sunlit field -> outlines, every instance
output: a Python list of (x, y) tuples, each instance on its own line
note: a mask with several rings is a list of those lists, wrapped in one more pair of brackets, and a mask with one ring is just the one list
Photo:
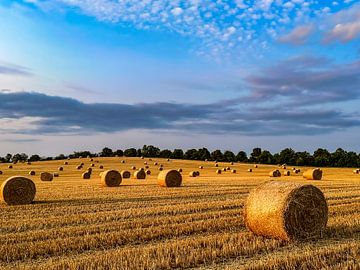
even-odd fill
[[(270, 179), (268, 172), (277, 166), (242, 164), (219, 163), (219, 168), (215, 167), (213, 162), (117, 157), (113, 158), (76, 159), (68, 160), (69, 165), (64, 165), (64, 161), (34, 162), (30, 165), (16, 163), (11, 170), (7, 164), (1, 164), (0, 169), (3, 173), (0, 177), (1, 182), (13, 175), (27, 176), (35, 182), (37, 190), (34, 204), (15, 206), (0, 205), (0, 269), (158, 269), (181, 268), (216, 269), (360, 269), (360, 174), (353, 174), (353, 169), (323, 168), (323, 178), (320, 182), (303, 180), (302, 173), (306, 168), (300, 167), (301, 173), (295, 175), (290, 167), (291, 176), (281, 176), (278, 180), (306, 182), (318, 186), (325, 194), (329, 207), (329, 221), (324, 237), (315, 241), (295, 243), (255, 236), (245, 228), (242, 215), (244, 202), (249, 191), (259, 184)], [(145, 180), (123, 179), (119, 188), (101, 187), (99, 173), (109, 169), (134, 171), (130, 166), (145, 167), (145, 161), (152, 173)], [(160, 163), (167, 169), (183, 169), (183, 185), (178, 188), (162, 188), (157, 185), (157, 177)], [(39, 176), (42, 171), (60, 174), (51, 182), (41, 182)], [(90, 180), (82, 179), (81, 175), (93, 163), (95, 164)], [(218, 175), (216, 169), (227, 168), (236, 169), (237, 174), (227, 170)], [(200, 177), (189, 177), (189, 172), (195, 170), (200, 172)], [(81, 162), (85, 163), (83, 169), (77, 171), (76, 166)], [(27, 175), (30, 170), (35, 170), (36, 176)], [(65, 171), (57, 171), (61, 165)], [(247, 172), (250, 167), (254, 172)]]

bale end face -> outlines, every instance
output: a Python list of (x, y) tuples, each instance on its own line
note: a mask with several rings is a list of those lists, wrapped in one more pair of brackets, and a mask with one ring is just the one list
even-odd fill
[(303, 173), (303, 178), (307, 179), (308, 180), (321, 180), (323, 175), (323, 173), (321, 169), (317, 168), (316, 169), (312, 169), (308, 170)]
[(27, 178), (18, 176), (15, 176), (10, 178), (3, 182), (0, 188), (1, 192), (1, 198), (6, 204), (11, 205), (17, 205), (28, 204), (32, 203), (35, 197), (36, 191), (36, 187), (33, 181)]
[(321, 236), (325, 230), (328, 218), (328, 208), (327, 203), (323, 194), (316, 186), (276, 181), (270, 181), (254, 189), (249, 195), (245, 204), (244, 215), (245, 223), (248, 229), (258, 235), (286, 240), (293, 240), (297, 241), (313, 239)]
[(134, 173), (134, 178), (136, 179), (140, 179), (142, 180), (146, 178), (146, 172), (143, 170), (139, 170), (135, 172)]
[(131, 177), (131, 173), (128, 171), (125, 170), (121, 171), (121, 174), (122, 178), (126, 179)]
[(40, 175), (40, 180), (43, 181), (52, 181), (54, 176), (53, 175), (53, 174), (46, 172), (42, 172)]
[(118, 171), (114, 170), (107, 170), (109, 171), (104, 171), (101, 175), (101, 182), (103, 186), (110, 187), (115, 187), (120, 186), (120, 185), (122, 181), (121, 175)]
[(157, 179), (158, 179), (158, 182), (159, 186), (166, 187), (180, 187), (182, 183), (182, 175), (176, 170), (165, 170), (161, 172), (160, 172)]

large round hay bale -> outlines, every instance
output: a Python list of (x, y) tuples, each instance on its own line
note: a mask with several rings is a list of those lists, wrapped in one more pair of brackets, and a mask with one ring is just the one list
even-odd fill
[(218, 167), (218, 164), (216, 162), (215, 167)]
[(217, 174), (221, 174), (223, 172), (219, 169), (217, 169), (216, 172)]
[(195, 171), (196, 175), (196, 176), (200, 176), (200, 172), (199, 171)]
[(150, 170), (146, 170), (146, 174), (149, 175), (151, 175), (151, 171)]
[(199, 166), (199, 169), (203, 169), (203, 166)]
[(19, 176), (13, 176), (4, 181), (0, 187), (1, 191), (1, 200), (5, 202), (6, 204), (11, 205), (15, 205), (28, 204), (32, 203), (35, 197), (36, 191), (36, 187), (33, 181), (27, 178)]
[(269, 176), (272, 177), (281, 177), (281, 172), (278, 170), (274, 170), (270, 172), (269, 171)]
[(78, 170), (82, 169), (83, 167), (80, 165), (79, 165), (75, 168)]
[(223, 168), (222, 171), (226, 172), (228, 170), (225, 168)]
[(289, 170), (285, 170), (283, 174), (285, 175), (283, 176), (290, 176), (291, 174)]
[(129, 171), (125, 170), (124, 170), (120, 172), (122, 173), (121, 174), (122, 178), (126, 179), (131, 177), (131, 173)]
[(159, 171), (163, 171), (163, 167), (159, 167)]
[(65, 160), (64, 165), (68, 165), (68, 162), (66, 161)]
[(29, 170), (29, 175), (33, 176), (37, 173), (33, 170), (31, 170), (30, 172)]
[(53, 174), (46, 172), (41, 172), (40, 175), (40, 180), (43, 181), (52, 181), (53, 179)]
[(91, 175), (91, 172), (87, 171), (82, 174), (82, 179), (90, 179)]
[(328, 218), (328, 208), (327, 203), (323, 194), (318, 188), (312, 185), (306, 185), (298, 183), (283, 182), (277, 181), (271, 181), (263, 184), (251, 191), (245, 203), (244, 216), (245, 223), (248, 229), (258, 235), (286, 240), (305, 240), (315, 238), (321, 236), (325, 229)]
[(11, 165), (9, 165), (8, 168), (11, 169), (14, 167)]
[(146, 177), (146, 172), (143, 170), (139, 170), (135, 172), (134, 173), (133, 175), (135, 179), (145, 179)]
[(196, 171), (191, 171), (190, 173), (189, 171), (189, 176), (192, 177), (196, 177), (197, 175)]
[(63, 171), (63, 167), (59, 167), (58, 169), (59, 171)]
[(258, 168), (258, 165), (256, 164), (255, 163), (254, 168)]
[(231, 171), (232, 173), (236, 173), (237, 172), (236, 169), (232, 169)]
[(154, 162), (154, 165), (157, 166), (159, 164), (156, 162)]
[(131, 168), (132, 170), (136, 170), (136, 166), (132, 166)]
[(121, 175), (118, 171), (114, 170), (107, 170), (109, 171), (104, 171), (101, 176), (101, 182), (103, 186), (112, 187), (116, 187), (121, 185), (122, 179)]
[(355, 174), (359, 174), (360, 170), (358, 169), (356, 169), (352, 172)]
[(248, 172), (252, 172), (252, 169), (250, 168), (249, 167)]
[(101, 165), (100, 164), (99, 169), (103, 169), (104, 167), (105, 166)]
[(59, 177), (59, 173), (53, 173), (53, 177)]
[(95, 164), (93, 163), (92, 162), (91, 167), (95, 167)]
[(182, 183), (182, 175), (176, 170), (165, 170), (161, 172), (160, 172), (158, 176), (158, 184), (163, 187), (180, 187)]
[(308, 170), (303, 173), (303, 178), (307, 179), (308, 180), (321, 180), (322, 178), (322, 174), (323, 174), (321, 169), (317, 168), (316, 169), (312, 169)]
[(122, 160), (121, 163), (125, 163), (125, 160)]

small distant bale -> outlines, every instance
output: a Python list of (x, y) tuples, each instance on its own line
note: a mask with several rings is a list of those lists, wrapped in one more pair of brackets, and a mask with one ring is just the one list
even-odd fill
[(133, 175), (134, 179), (145, 179), (146, 177), (146, 172), (143, 170), (137, 170), (139, 171), (135, 171)]
[(360, 173), (360, 169), (356, 169), (352, 172), (355, 174), (359, 174)]
[(226, 172), (228, 170), (225, 168), (223, 168), (222, 171)]
[(67, 165), (68, 165), (68, 162), (66, 161), (62, 164)]
[(152, 161), (152, 158), (149, 158), (149, 161)]
[(195, 171), (196, 175), (196, 176), (200, 176), (200, 172), (199, 171)]
[(287, 167), (283, 165), (282, 168), (283, 169), (285, 169), (285, 171)]
[(269, 171), (269, 176), (272, 177), (281, 177), (281, 172), (278, 170), (274, 170), (270, 172)]
[(82, 162), (79, 164), (82, 166), (84, 166), (84, 163)]
[(147, 165), (147, 161), (144, 161), (144, 165)]
[(146, 164), (145, 169), (149, 169), (149, 166), (147, 165)]
[(159, 167), (159, 171), (163, 171), (163, 167)]
[(216, 162), (215, 167), (218, 167), (218, 164)]
[(96, 160), (95, 163), (99, 163), (99, 160)]
[(92, 173), (93, 169), (90, 167), (86, 170), (91, 173)]
[(145, 169), (143, 168), (139, 168), (140, 171), (145, 171)]
[(59, 171), (63, 171), (64, 170), (63, 167), (59, 167), (58, 169)]
[(205, 159), (205, 162), (208, 162), (208, 159)]
[(29, 175), (33, 176), (37, 173), (33, 170), (31, 170), (30, 172), (29, 170)]
[(125, 163), (125, 160), (121, 160), (121, 163)]
[(29, 160), (27, 163), (27, 165), (31, 165), (32, 164)]
[(231, 170), (231, 168), (230, 167), (226, 167), (226, 170)]
[(110, 187), (116, 187), (121, 185), (122, 179), (121, 175), (118, 171), (114, 170), (107, 170), (109, 171), (104, 171), (101, 176), (101, 182), (103, 186)]
[(131, 168), (132, 170), (136, 170), (136, 166), (132, 166)]
[(291, 174), (289, 170), (286, 170), (283, 172), (284, 176), (290, 176)]
[(323, 173), (321, 169), (317, 168), (316, 169), (312, 169), (308, 170), (303, 173), (303, 178), (307, 179), (308, 180), (321, 180), (322, 178)]
[(99, 169), (103, 169), (104, 167), (105, 166), (101, 165), (100, 164)]
[(95, 164), (93, 163), (92, 162), (91, 167), (95, 167)]
[(158, 179), (158, 185), (164, 187), (180, 187), (182, 183), (182, 175), (176, 170), (165, 170), (161, 172), (160, 172), (157, 179)]
[(68, 157), (67, 160), (70, 160), (72, 158)]
[(297, 169), (297, 172), (300, 173), (302, 171), (299, 169)]
[(294, 171), (293, 169), (293, 173), (298, 174), (298, 172), (296, 168)]
[(231, 172), (233, 173), (237, 173), (237, 170), (236, 169), (232, 169)]
[(141, 156), (141, 159), (144, 159), (144, 156)]
[(145, 171), (147, 175), (151, 175), (151, 171), (149, 170), (147, 170)]
[(163, 167), (163, 164), (158, 165), (161, 167)]
[(199, 169), (203, 169), (203, 166), (199, 166)]
[(154, 165), (157, 166), (158, 164), (158, 162), (154, 162)]
[(171, 159), (167, 159), (168, 163), (170, 160)]
[(59, 177), (59, 173), (53, 173), (53, 177)]
[(9, 178), (3, 182), (0, 188), (0, 196), (2, 201), (9, 205), (17, 205), (28, 204), (32, 203), (35, 197), (36, 191), (36, 187), (33, 181), (27, 178), (19, 176), (14, 176)]
[(189, 176), (192, 177), (196, 177), (197, 175), (196, 171), (191, 171), (190, 173), (189, 171)]
[(53, 174), (46, 172), (41, 172), (40, 175), (40, 180), (43, 181), (52, 181), (54, 176), (53, 175)]
[(93, 158), (89, 158), (91, 159), (88, 161), (93, 162), (94, 161)]
[(11, 169), (14, 167), (11, 165), (9, 165), (8, 168)]
[(293, 166), (292, 170), (296, 170), (295, 166), (294, 168)]
[(80, 165), (79, 164), (76, 168), (77, 170), (81, 170), (83, 167)]
[(258, 165), (256, 164), (255, 163), (254, 168), (258, 168)]
[(252, 169), (250, 168), (246, 171), (251, 172), (252, 172)]
[(251, 191), (245, 203), (244, 210), (244, 220), (247, 228), (255, 234), (258, 235), (290, 241), (308, 240), (318, 238), (324, 233), (328, 219), (328, 208), (326, 200), (323, 193), (316, 186), (290, 182), (270, 181), (259, 186)]
[(177, 171), (181, 173), (182, 171), (183, 173), (183, 169), (181, 168), (180, 167)]
[(122, 173), (121, 174), (122, 178), (126, 179), (131, 177), (131, 173), (129, 171), (125, 170), (124, 170), (120, 172)]
[(223, 172), (219, 169), (217, 169), (216, 172), (217, 174), (221, 174)]
[(230, 165), (234, 165), (234, 162), (230, 162)]
[(87, 171), (82, 174), (82, 179), (90, 179), (91, 175), (91, 172)]

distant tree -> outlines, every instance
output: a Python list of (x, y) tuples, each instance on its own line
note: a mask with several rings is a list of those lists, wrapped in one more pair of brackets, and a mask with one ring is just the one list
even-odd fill
[(173, 159), (183, 159), (184, 157), (184, 153), (182, 149), (174, 149), (174, 151), (172, 153), (170, 157)]
[(113, 150), (107, 147), (105, 147), (105, 149), (104, 147), (100, 153), (100, 156), (103, 157), (112, 157), (114, 155)]
[(295, 165), (298, 166), (311, 166), (314, 162), (313, 163), (313, 158), (309, 153), (305, 151), (306, 152), (296, 152), (295, 155)]
[(35, 154), (33, 155), (29, 158), (30, 163), (31, 162), (34, 162), (42, 160), (41, 159), (41, 157), (39, 155)]
[(114, 155), (120, 157), (124, 156), (124, 152), (121, 150), (116, 150), (114, 153)]
[(236, 160), (235, 154), (231, 151), (228, 150), (224, 152), (223, 157), (224, 161), (231, 162), (237, 161)]
[(142, 149), (137, 149), (137, 155), (135, 156), (139, 157), (142, 157)]
[(248, 160), (247, 155), (245, 151), (239, 151), (239, 152), (236, 156), (236, 161), (241, 162), (247, 162)]
[(12, 155), (8, 153), (5, 157), (6, 162), (8, 163), (12, 161)]
[(12, 156), (12, 162), (23, 162), (27, 161), (28, 157), (25, 153), (21, 153), (21, 154), (18, 153)]
[(208, 149), (206, 148), (201, 148), (203, 149), (198, 149), (197, 154), (197, 158), (198, 160), (202, 160), (211, 159), (211, 155)]
[(124, 152), (124, 156), (129, 157), (136, 157), (137, 155), (137, 150), (134, 148), (128, 148), (130, 149), (126, 149)]
[(172, 153), (170, 150), (166, 149), (161, 151), (160, 150), (159, 157), (164, 158), (170, 158)]
[(214, 160), (219, 161), (223, 161), (224, 159), (223, 152), (222, 154), (221, 150), (216, 150), (212, 152), (211, 155), (211, 159)]
[(313, 155), (314, 161), (314, 166), (320, 167), (324, 167), (329, 166), (331, 158), (331, 156), (329, 152), (325, 149), (320, 148), (316, 150)]
[(67, 158), (64, 154), (61, 154), (57, 156), (53, 159), (58, 160), (63, 160)]
[(186, 151), (184, 157), (185, 159), (192, 160), (198, 160), (198, 151), (195, 149), (190, 149)]
[(261, 154), (262, 150), (261, 148), (254, 148), (250, 156), (250, 157), (249, 161), (252, 162), (258, 163), (259, 162), (259, 158)]
[(258, 162), (264, 164), (273, 164), (273, 156), (269, 151), (265, 150), (264, 151), (263, 150), (258, 158)]
[(160, 149), (159, 148), (152, 145), (144, 145), (142, 149), (142, 156), (147, 157), (158, 157), (160, 153)]
[(281, 151), (279, 155), (279, 163), (284, 164), (284, 163), (290, 165), (295, 165), (295, 152), (294, 150), (290, 148), (286, 148)]
[(70, 158), (78, 158), (80, 157), (85, 158), (89, 156), (96, 156), (89, 151), (80, 151), (78, 152), (74, 152), (74, 153), (69, 155)]

